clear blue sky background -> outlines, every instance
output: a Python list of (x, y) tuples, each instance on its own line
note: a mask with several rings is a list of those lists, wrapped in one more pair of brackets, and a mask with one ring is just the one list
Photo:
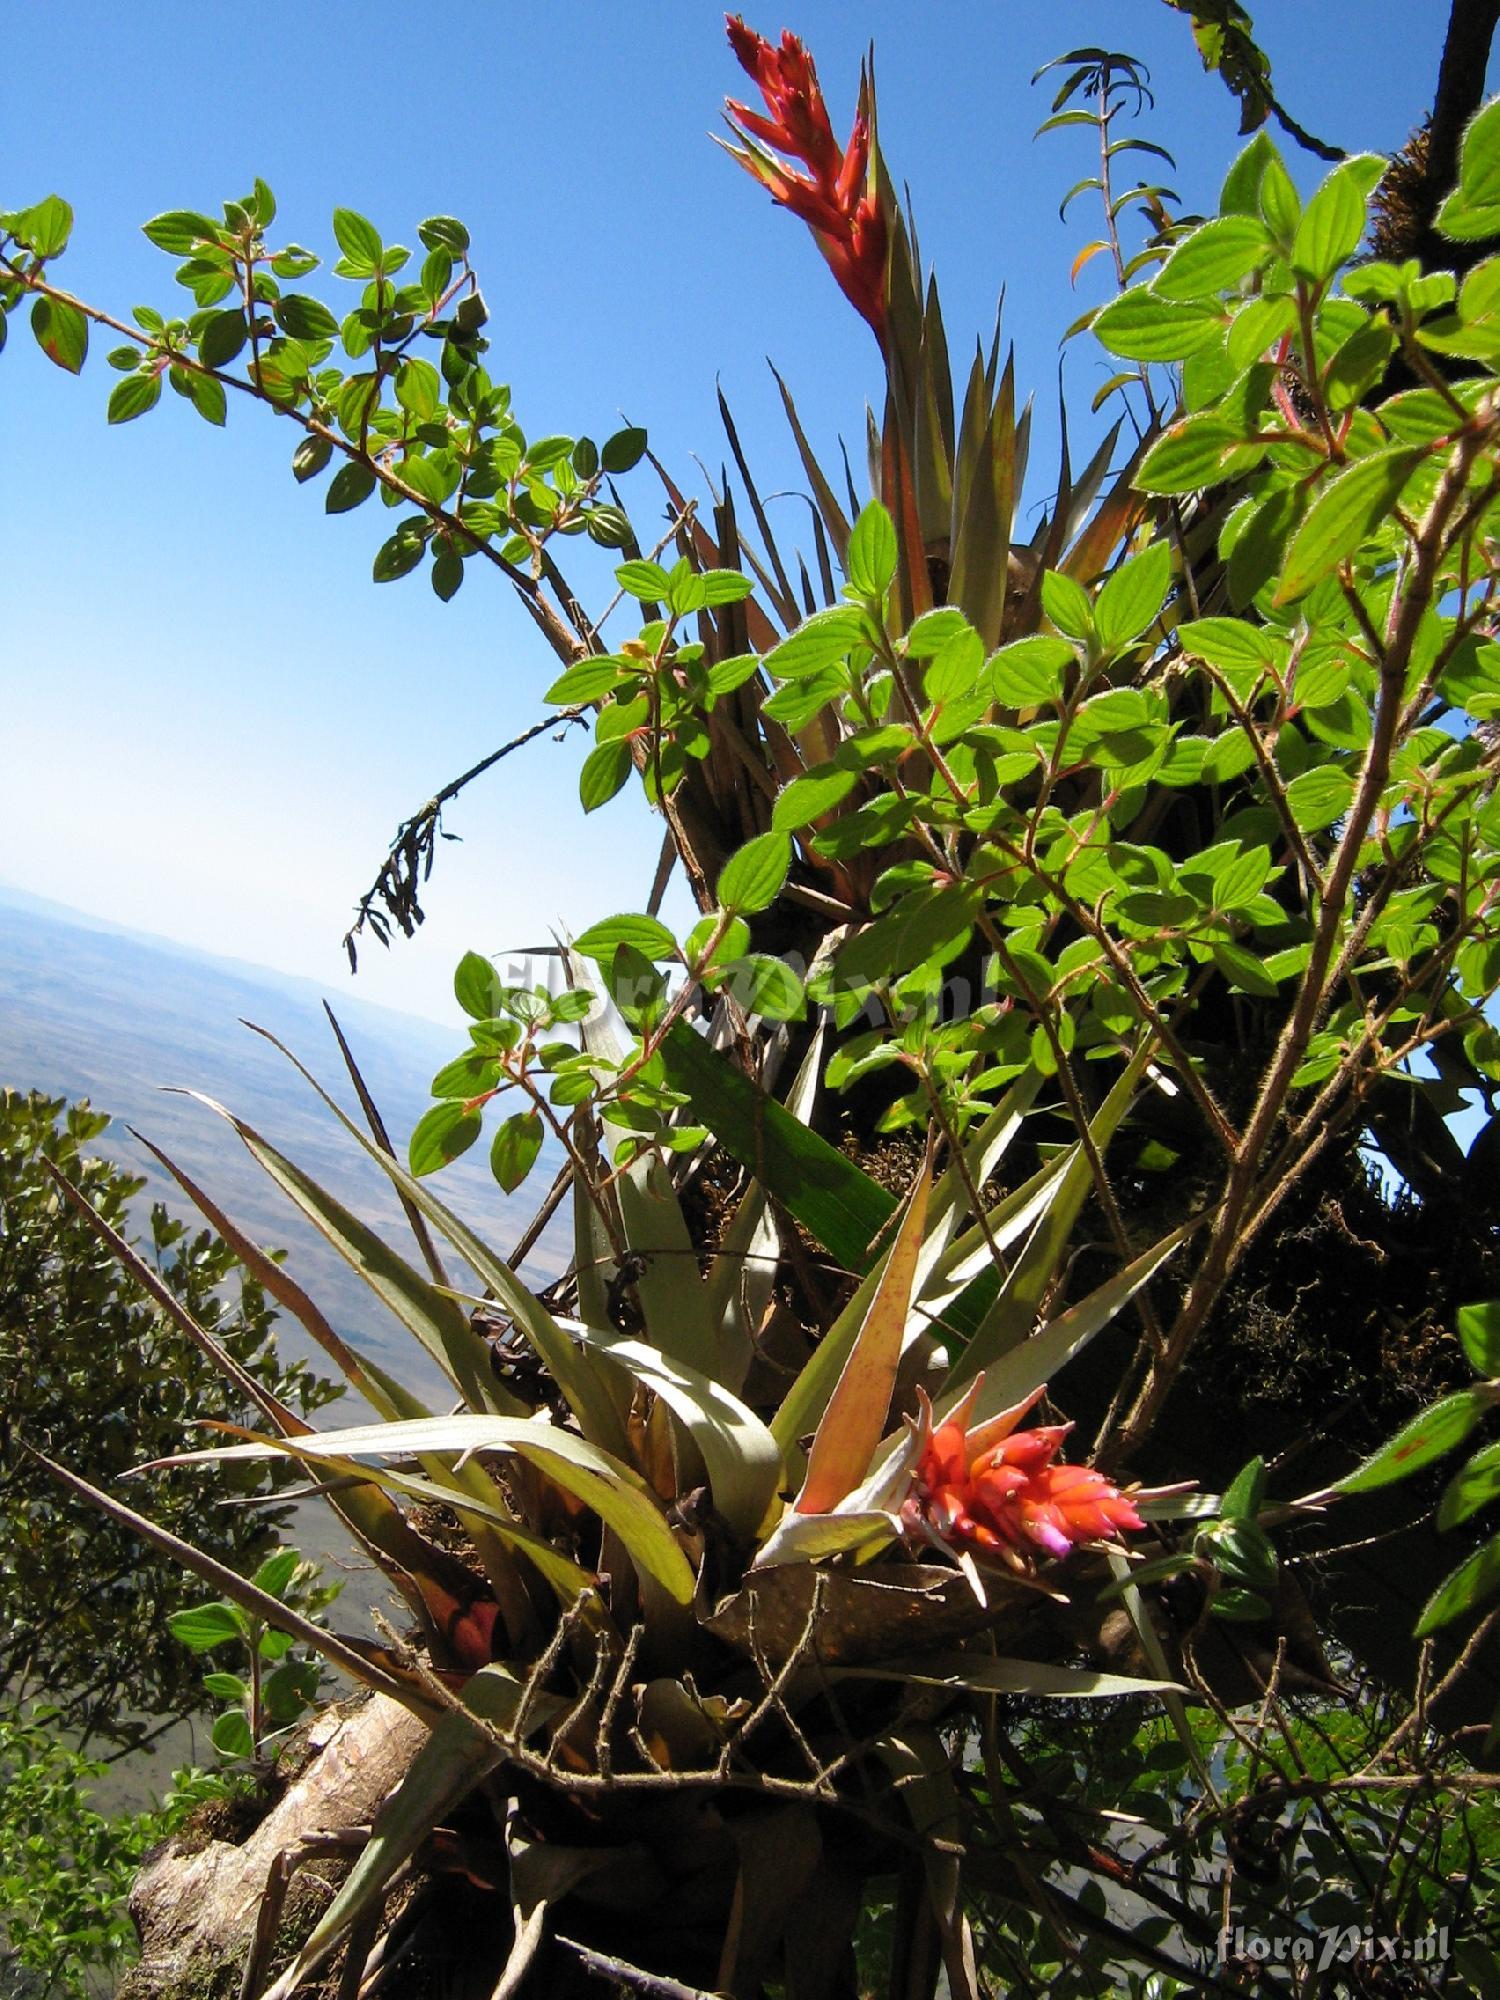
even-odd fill
[[(625, 411), (683, 480), (724, 454), (713, 394), (719, 376), (769, 488), (796, 481), (764, 357), (778, 361), (821, 449), (861, 437), (863, 402), (880, 388), (875, 344), (831, 284), (807, 236), (709, 142), (723, 93), (743, 87), (709, 0), (422, 6), (304, 0), (183, 10), (19, 1), (8, 15), (10, 88), (0, 154), (0, 206), (63, 192), (77, 209), (75, 239), (58, 275), (83, 297), (116, 310), (172, 299), (171, 261), (142, 238), (138, 224), (164, 207), (212, 207), (260, 174), (276, 189), (286, 235), (327, 254), (333, 206), (352, 205), (405, 243), (426, 213), (455, 212), (470, 224), (492, 314), (491, 372), (510, 383), (527, 431), (605, 434)], [(555, 665), (499, 582), (476, 571), (448, 608), (417, 577), (376, 588), (369, 562), (391, 519), (378, 505), (329, 521), (318, 489), (293, 485), (290, 428), (248, 405), (216, 434), (174, 395), (139, 423), (105, 429), (106, 340), (97, 339), (81, 384), (51, 368), (18, 323), (0, 365), (0, 536), (4, 604), (0, 877), (117, 921), (340, 986), (339, 936), (397, 821), (449, 777), (536, 718)], [(800, 2), (790, 20), (814, 48), (837, 124), (846, 129), (864, 43), (876, 41), (884, 150), (913, 191), (925, 254), (937, 265), (955, 349), (988, 328), (1001, 284), (1020, 374), (1040, 404), (1028, 503), (1043, 498), (1054, 453), (1058, 336), (1106, 279), (1100, 263), (1070, 292), (1068, 264), (1097, 221), (1085, 198), (1059, 223), (1060, 194), (1093, 168), (1084, 134), (1031, 138), (1051, 99), (1030, 74), (1071, 44), (1127, 46), (1150, 62), (1159, 108), (1142, 133), (1174, 148), (1184, 202), (1208, 208), (1236, 145), (1235, 110), (1217, 79), (1202, 76), (1184, 19), (1151, 0)], [(660, 835), (637, 800), (623, 797), (585, 823), (575, 805), (582, 739), (525, 751), (455, 807), (419, 940), (366, 956), (361, 997), (446, 1018), (451, 967), (464, 948), (498, 951), (642, 902)], [(1429, 104), (1448, 7), (1446, 0), (1263, 0), (1253, 10), (1283, 98), (1305, 124), (1346, 147), (1389, 150)], [(1079, 343), (1067, 363), (1078, 407), (1104, 372)], [(650, 523), (659, 504), (644, 470), (628, 486), (637, 521)], [(1318, 164), (1287, 147), (1296, 177), (1313, 182)], [(752, 24), (775, 33), (784, 17), (750, 10)]]

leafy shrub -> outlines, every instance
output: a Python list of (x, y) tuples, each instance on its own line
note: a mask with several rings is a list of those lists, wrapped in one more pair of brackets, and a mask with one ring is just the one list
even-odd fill
[[(250, 1378), (300, 1411), (316, 1410), (337, 1391), (298, 1362), (283, 1364), (276, 1351), (273, 1313), (259, 1284), (239, 1272), (230, 1249), (208, 1229), (192, 1231), (157, 1202), (149, 1213), (145, 1269), (163, 1296), (152, 1297), (119, 1262), (48, 1172), (56, 1168), (119, 1237), (128, 1239), (144, 1181), (89, 1151), (109, 1122), (88, 1106), (7, 1090), (0, 1097), (0, 1412), (0, 1687), (11, 1710), (40, 1693), (66, 1726), (117, 1746), (135, 1742), (162, 1720), (199, 1710), (205, 1701), (196, 1670), (168, 1630), (169, 1615), (188, 1601), (191, 1587), (177, 1569), (63, 1496), (26, 1448), (59, 1454), (109, 1480), (180, 1443), (183, 1427), (209, 1414), (244, 1422), (254, 1410), (173, 1320), (168, 1302), (198, 1319)], [(150, 1480), (164, 1519), (187, 1526), (228, 1563), (248, 1566), (288, 1517), (288, 1510), (203, 1505)], [(257, 1484), (233, 1473), (212, 1487), (217, 1500), (246, 1496)]]

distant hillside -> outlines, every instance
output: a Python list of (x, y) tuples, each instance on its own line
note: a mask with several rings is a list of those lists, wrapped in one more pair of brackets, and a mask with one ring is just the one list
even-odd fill
[[(389, 1363), (399, 1357), (405, 1378), (418, 1393), (441, 1394), (435, 1375), (417, 1371), (418, 1349), (337, 1255), (286, 1203), (223, 1120), (169, 1086), (193, 1088), (229, 1106), (406, 1253), (415, 1255), (395, 1193), (279, 1053), (240, 1023), (249, 1020), (273, 1032), (352, 1110), (353, 1096), (314, 985), (115, 929), (0, 887), (0, 1084), (74, 1098), (85, 1096), (115, 1119), (99, 1150), (153, 1177), (151, 1190), (184, 1216), (193, 1211), (125, 1128), (134, 1125), (175, 1158), (257, 1242), (288, 1248), (292, 1267), (341, 1332)], [(430, 1076), (463, 1047), (462, 1031), (329, 995), (398, 1149), (427, 1105)], [(489, 1175), (483, 1144), (435, 1183), (443, 1198), (507, 1255), (561, 1160), (550, 1139), (524, 1193), (505, 1197)], [(555, 1223), (526, 1268), (536, 1277), (556, 1276), (567, 1253), (564, 1233)], [(298, 1329), (283, 1322), (282, 1343), (292, 1355), (311, 1351)]]

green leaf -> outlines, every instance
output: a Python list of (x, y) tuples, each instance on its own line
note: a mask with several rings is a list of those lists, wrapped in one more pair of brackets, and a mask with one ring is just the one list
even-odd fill
[(861, 598), (877, 602), (882, 601), (896, 574), (899, 553), (895, 529), (888, 512), (878, 500), (871, 500), (862, 511), (851, 532), (845, 559), (845, 568), (850, 591)]
[(995, 701), (1007, 707), (1024, 708), (1055, 701), (1062, 693), (1064, 673), (1077, 659), (1073, 647), (1064, 640), (1043, 636), (1014, 640), (991, 656), (986, 669), (985, 681)]
[(470, 233), (462, 222), (450, 216), (434, 216), (426, 219), (418, 225), (419, 240), (428, 251), (444, 249), (456, 257), (464, 257), (470, 246)]
[(1277, 652), (1270, 635), (1261, 628), (1233, 618), (1216, 617), (1185, 622), (1177, 628), (1177, 637), (1184, 653), (1229, 671), (1269, 667), (1276, 663)]
[(852, 607), (834, 607), (814, 614), (766, 656), (763, 663), (768, 673), (778, 680), (800, 679), (816, 674), (845, 660), (856, 645), (866, 643), (867, 630), (863, 614)]
[(520, 1186), (528, 1176), (541, 1148), (543, 1129), (540, 1114), (534, 1109), (510, 1116), (497, 1130), (492, 1146), (490, 1160), (494, 1177), (504, 1191), (510, 1193)]
[(1231, 215), (1207, 222), (1178, 243), (1151, 284), (1151, 291), (1161, 298), (1176, 301), (1204, 300), (1236, 285), (1270, 256), (1271, 247), (1265, 228), (1257, 218), (1246, 215)]
[(1354, 462), (1319, 489), (1305, 517), (1293, 535), (1273, 602), (1279, 606), (1297, 600), (1357, 549), (1363, 541), (1389, 513), (1408, 477), (1425, 455), (1420, 448), (1394, 446)]
[(858, 783), (858, 773), (830, 764), (816, 767), (795, 779), (779, 794), (772, 814), (773, 831), (791, 832), (832, 811)]
[(1103, 586), (1094, 604), (1094, 623), (1099, 644), (1106, 652), (1114, 652), (1138, 638), (1160, 615), (1172, 579), (1172, 544), (1163, 538), (1113, 572)]
[(1259, 185), (1259, 203), (1261, 212), (1279, 247), (1290, 249), (1301, 214), (1300, 198), (1280, 157), (1273, 152), (1265, 161)]
[(467, 1112), (460, 1100), (446, 1100), (432, 1106), (418, 1121), (411, 1135), (408, 1156), (412, 1173), (421, 1176), (434, 1172), (458, 1157), (478, 1139), (482, 1126), (481, 1114)]
[(790, 966), (769, 954), (745, 955), (730, 964), (716, 983), (733, 996), (745, 1013), (774, 1021), (786, 1021), (800, 1018), (805, 1008), (805, 996), (801, 982)]
[(1227, 1520), (1245, 1518), (1253, 1521), (1257, 1518), (1263, 1501), (1266, 1469), (1264, 1458), (1257, 1456), (1248, 1461), (1226, 1490), (1220, 1503), (1220, 1515)]
[(693, 1115), (792, 1214), (841, 1265), (860, 1272), (868, 1267), (870, 1243), (895, 1209), (895, 1199), (837, 1150), (751, 1082), (683, 1022), (671, 1028), (660, 1049), (669, 1084), (686, 1095)]
[(1422, 1638), (1476, 1607), (1500, 1587), (1500, 1534), (1479, 1549), (1451, 1574), (1428, 1601), (1414, 1630), (1414, 1637)]
[(1099, 313), (1092, 323), (1093, 332), (1108, 352), (1133, 360), (1161, 361), (1184, 360), (1217, 337), (1225, 324), (1220, 313), (1212, 306), (1164, 298), (1147, 288), (1137, 287), (1122, 294)]
[(1266, 1597), (1255, 1591), (1236, 1586), (1219, 1589), (1212, 1602), (1212, 1613), (1218, 1617), (1247, 1622), (1261, 1622), (1271, 1617), (1271, 1606)]
[(962, 703), (972, 694), (986, 665), (984, 643), (979, 633), (971, 628), (959, 633), (932, 657), (924, 670), (923, 687), (930, 702), (937, 703)]
[(644, 560), (633, 560), (618, 566), (615, 571), (616, 580), (622, 589), (642, 602), (665, 603), (668, 590), (668, 573), (658, 562)]
[(1074, 579), (1059, 572), (1049, 570), (1043, 574), (1041, 585), (1042, 607), (1047, 618), (1066, 637), (1084, 642), (1093, 634), (1093, 613), (1087, 594)]
[(627, 942), (618, 943), (604, 968), (608, 991), (627, 1023), (640, 1034), (656, 1026), (665, 1011), (667, 996), (665, 981), (649, 959)]
[(636, 427), (626, 427), (612, 435), (600, 448), (600, 465), (605, 473), (617, 475), (630, 471), (640, 460), (646, 451), (648, 440), (646, 430)]
[(325, 511), (332, 515), (351, 510), (359, 505), (372, 494), (377, 483), (375, 472), (363, 462), (350, 460), (343, 464), (331, 482), (325, 497)]
[(617, 948), (624, 942), (649, 959), (675, 960), (677, 956), (676, 940), (670, 930), (658, 920), (647, 915), (623, 914), (603, 920), (588, 928), (574, 942), (572, 949), (602, 964), (612, 963)]
[(161, 376), (153, 371), (148, 373), (128, 375), (118, 383), (109, 397), (107, 409), (107, 421), (112, 425), (130, 421), (155, 406), (161, 395)]
[(252, 1580), (258, 1588), (279, 1599), (283, 1598), (286, 1591), (302, 1562), (301, 1554), (295, 1548), (283, 1547), (277, 1549), (261, 1563), (255, 1572)]
[(467, 1101), (498, 1087), (502, 1073), (502, 1066), (497, 1057), (474, 1050), (443, 1066), (434, 1076), (430, 1087), (432, 1096), (438, 1099)]
[(220, 226), (204, 215), (190, 211), (167, 211), (143, 225), (143, 234), (157, 247), (173, 255), (182, 256), (188, 255), (203, 242), (217, 243), (220, 235)]
[(216, 1751), (222, 1756), (235, 1759), (249, 1759), (255, 1754), (255, 1746), (248, 1719), (243, 1708), (237, 1707), (223, 1713), (216, 1719), (211, 1732), (211, 1740)]
[(1276, 998), (1277, 983), (1254, 954), (1241, 945), (1220, 941), (1211, 946), (1214, 963), (1231, 988), (1265, 998)]
[(1478, 1387), (1445, 1397), (1405, 1425), (1390, 1441), (1332, 1488), (1338, 1493), (1364, 1492), (1405, 1478), (1461, 1444), (1491, 1407), (1491, 1397)]
[(242, 1703), (248, 1694), (248, 1685), (239, 1675), (227, 1672), (210, 1672), (203, 1676), (202, 1683), (204, 1690), (216, 1699)]
[(405, 524), (381, 545), (373, 561), (372, 574), (375, 582), (382, 583), (396, 580), (408, 574), (422, 562), (426, 546), (424, 538), (411, 531), (409, 524)]
[(755, 587), (752, 579), (737, 570), (726, 570), (707, 571), (698, 578), (699, 590), (703, 605), (711, 608), (745, 601), (752, 595)]
[(957, 607), (947, 606), (922, 613), (913, 623), (906, 639), (906, 651), (909, 657), (916, 659), (932, 658), (955, 640), (974, 629), (965, 615)]
[(1461, 1308), (1457, 1316), (1457, 1330), (1467, 1357), (1477, 1373), (1486, 1378), (1500, 1377), (1500, 1301), (1490, 1301)]
[(309, 295), (291, 293), (283, 296), (275, 306), (275, 319), (284, 331), (295, 339), (317, 342), (335, 340), (339, 333), (339, 322), (327, 307)]
[(1436, 1517), (1438, 1529), (1446, 1530), (1470, 1518), (1500, 1494), (1500, 1441), (1476, 1452), (1450, 1481), (1441, 1498)]
[[(227, 400), (223, 386), (214, 379), (192, 371), (180, 371), (185, 375), (188, 394), (199, 415), (214, 426), (224, 426), (227, 414)], [(173, 376), (175, 384), (179, 371), (174, 369)]]
[(45, 354), (58, 366), (76, 375), (81, 372), (88, 346), (88, 323), (83, 313), (70, 304), (38, 296), (33, 303), (30, 321), (34, 336)]
[(491, 1020), (497, 1012), (496, 996), (501, 983), (495, 968), (488, 958), (471, 951), (464, 954), (455, 971), (454, 980), (455, 996), (461, 1008), (475, 1020)]
[(1139, 490), (1146, 493), (1177, 494), (1196, 492), (1219, 482), (1232, 455), (1247, 448), (1238, 428), (1213, 412), (1190, 416), (1173, 423), (1146, 455), (1133, 481)]
[(1268, 160), (1275, 155), (1275, 146), (1265, 131), (1259, 131), (1231, 165), (1222, 187), (1219, 205), (1221, 215), (1255, 215), (1259, 214), (1259, 187)]
[(236, 308), (214, 314), (206, 321), (199, 342), (199, 357), (205, 367), (218, 368), (225, 366), (239, 354), (249, 336), (244, 310)]
[(1476, 206), (1500, 205), (1500, 97), (1484, 107), (1472, 121), (1464, 136), (1460, 159), (1460, 187), (1468, 202)]
[(288, 244), (274, 256), (271, 263), (271, 270), (278, 279), (296, 280), (307, 276), (318, 267), (320, 260), (315, 254), (296, 244)]
[(1354, 781), (1349, 772), (1333, 765), (1319, 765), (1304, 771), (1286, 786), (1287, 801), (1297, 826), (1305, 833), (1321, 831), (1345, 815), (1353, 797)]
[(791, 846), (789, 835), (785, 831), (773, 830), (747, 842), (725, 864), (718, 883), (717, 899), (723, 909), (741, 914), (754, 914), (769, 907), (780, 894), (790, 868)]
[(171, 1613), (167, 1623), (172, 1635), (196, 1653), (208, 1651), (222, 1644), (232, 1642), (242, 1643), (245, 1637), (246, 1623), (243, 1615), (228, 1603), (211, 1603)]
[(60, 197), (53, 194), (9, 219), (10, 233), (39, 257), (45, 259), (56, 257), (65, 249), (73, 224), (73, 212), (69, 204)]
[(1329, 278), (1357, 248), (1364, 231), (1366, 198), (1383, 173), (1386, 162), (1368, 154), (1346, 160), (1333, 170), (1308, 203), (1294, 234), (1291, 260), (1294, 270), (1318, 282)]
[(443, 603), (449, 602), (461, 586), (464, 578), (464, 567), (462, 559), (457, 552), (445, 539), (439, 538), (434, 545), (432, 566), (430, 574), (433, 591)]
[(346, 208), (336, 208), (333, 213), (333, 230), (347, 269), (345, 275), (369, 278), (374, 275), (383, 255), (382, 241), (374, 225), (361, 214)]
[(619, 661), (611, 657), (586, 659), (567, 669), (549, 688), (543, 698), (549, 702), (569, 706), (596, 700), (609, 692), (621, 677), (622, 669)]
[(586, 758), (581, 770), (579, 785), (581, 802), (586, 813), (595, 810), (617, 794), (628, 778), (632, 765), (628, 740), (623, 737), (599, 744)]
[(1453, 240), (1490, 242), (1500, 233), (1500, 203), (1472, 204), (1460, 189), (1449, 194), (1437, 214), (1436, 227), (1441, 234)]

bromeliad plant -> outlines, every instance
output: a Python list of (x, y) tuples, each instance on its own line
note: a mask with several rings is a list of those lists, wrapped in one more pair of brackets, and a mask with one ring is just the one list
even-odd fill
[[(1157, 1691), (1156, 1681), (1088, 1670), (1046, 1614), (1107, 1579), (1100, 1552), (1143, 1525), (1138, 1506), (1094, 1471), (1057, 1463), (1062, 1428), (1020, 1429), (1049, 1376), (1112, 1321), (1177, 1245), (1173, 1236), (1061, 1312), (1043, 1312), (1089, 1182), (1081, 1140), (976, 1215), (969, 1190), (992, 1184), (1044, 1083), (1026, 1071), (941, 1170), (927, 1160), (900, 1206), (797, 1121), (821, 1070), (817, 1043), (771, 1133), (834, 1208), (851, 1198), (885, 1221), (863, 1251), (864, 1276), (785, 1387), (769, 1401), (755, 1359), (781, 1261), (766, 1182), (750, 1181), (702, 1272), (679, 1201), (655, 1149), (591, 1180), (579, 1201), (571, 1310), (550, 1309), (430, 1189), (327, 1101), (421, 1222), (431, 1270), (410, 1266), (241, 1120), (223, 1112), (259, 1164), (395, 1312), (443, 1371), (459, 1412), (436, 1416), (382, 1368), (344, 1343), (279, 1265), (276, 1294), (373, 1407), (377, 1422), (313, 1434), (267, 1403), (268, 1430), (181, 1456), (179, 1465), (290, 1456), (306, 1467), (413, 1609), (420, 1635), (375, 1646), (324, 1633), (257, 1588), (196, 1561), (242, 1615), (275, 1623), (434, 1724), (432, 1738), (377, 1821), (361, 1863), (270, 1992), (286, 1997), (376, 1912), (421, 1837), (456, 1823), (470, 1876), (497, 1884), (490, 1946), (519, 1980), (545, 1920), (607, 1957), (748, 1994), (811, 1950), (834, 1981), (860, 1904), (832, 1895), (858, 1828), (861, 1876), (917, 1866), (915, 1915), (895, 1946), (903, 1964), (931, 1930), (955, 1979), (969, 1955), (951, 1859), (926, 1844), (958, 1809), (941, 1721), (954, 1704), (1015, 1694), (1089, 1699)], [(461, 1259), (510, 1333), (492, 1348), (440, 1265), (444, 1252)], [(1093, 1121), (1087, 1143), (1106, 1148), (1146, 1064), (1137, 1056)], [(778, 1895), (765, 1898), (768, 1844), (793, 1861)], [(461, 1557), (431, 1538), (439, 1518), (463, 1529)], [(255, 1246), (216, 1208), (216, 1223), (249, 1261)], [(629, 1930), (611, 1913), (630, 1895)]]
[[(978, 1730), (988, 1809), (1005, 1818), (998, 1698), (1163, 1691), (1183, 1744), (1192, 1740), (1141, 1586), (1193, 1567), (1222, 1578), (1216, 1610), (1258, 1616), (1277, 1577), (1257, 1469), (1216, 1502), (1121, 1488), (1236, 1267), (1321, 1159), (1500, 1076), (1487, 1010), (1500, 980), (1494, 787), (1497, 273), (1483, 261), (1465, 279), (1357, 257), (1379, 161), (1346, 161), (1305, 206), (1263, 134), (1234, 165), (1214, 219), (1174, 222), (1164, 188), (1112, 189), (1120, 59), (1094, 50), (1059, 98), (1092, 88), (1117, 293), (1088, 323), (1147, 400), (1139, 450), (1112, 474), (1113, 432), (1023, 545), (1014, 534), (1028, 431), (996, 343), (955, 398), (941, 313), (880, 154), (871, 80), (841, 150), (806, 51), (730, 27), (767, 110), (732, 105), (740, 161), (810, 228), (885, 359), (885, 408), (868, 422), (870, 499), (835, 491), (785, 400), (813, 500), (814, 562), (792, 578), (724, 410), (758, 548), (717, 493), (710, 527), (663, 472), (670, 526), (647, 553), (605, 479), (641, 457), (645, 438), (527, 440), (483, 364), (483, 312), (461, 224), (429, 219), (419, 282), (367, 221), (340, 210), (334, 229), (361, 303), (342, 317), (297, 291), (309, 253), (270, 246), (271, 196), (154, 222), (199, 310), (137, 316), (111, 416), (140, 415), (168, 379), (212, 419), (228, 386), (300, 426), (299, 477), (342, 459), (326, 504), (411, 508), (375, 561), (385, 581), (427, 560), (442, 598), (476, 559), (505, 572), (565, 665), (551, 701), (595, 730), (581, 789), (591, 811), (639, 776), (702, 912), (680, 941), (649, 904), (557, 946), (562, 985), (515, 984), (471, 954), (455, 983), (473, 1044), (441, 1072), (406, 1166), (328, 1103), (402, 1194), (422, 1255), (418, 1270), (227, 1110), (249, 1151), (414, 1335), (461, 1407), (441, 1415), (357, 1347), (168, 1160), (163, 1163), (371, 1406), (372, 1423), (319, 1434), (263, 1393), (264, 1429), (181, 1460), (297, 1459), (393, 1581), (416, 1627), (379, 1645), (322, 1633), (183, 1550), (246, 1614), (276, 1622), (433, 1726), (353, 1873), (272, 1990), (279, 1999), (370, 1926), (421, 1843), (493, 1897), (483, 1945), (508, 1992), (537, 1977), (545, 1928), (627, 1975), (644, 1964), (722, 1991), (839, 1994), (860, 1893), (872, 1875), (900, 1877), (891, 1991), (976, 1990), (954, 1838)], [(573, 1271), (539, 1296), (432, 1191), (502, 1097), (494, 1171), (517, 1187), (553, 1137), (573, 1199)], [(4, 218), (0, 283), (62, 366), (78, 364), (93, 310), (51, 283), (68, 216), (56, 201)], [(1064, 1424), (1023, 1422), (1052, 1378), (1127, 1314), (1139, 1338), (1112, 1368), (1093, 1464), (1060, 1461)], [(1038, 1870), (1016, 1837), (1004, 1893), (1057, 1934), (1117, 1939), (1101, 1902)], [(607, 641), (557, 567), (563, 536), (619, 547), (628, 636)], [(1444, 226), (1477, 239), (1500, 210), (1500, 110), (1471, 128)], [(409, 928), (440, 821), (436, 804), (407, 827), (365, 909)], [(1097, 1595), (1127, 1603), (1150, 1680), (1081, 1670)], [(828, 1090), (883, 1090), (857, 1163), (816, 1132)], [(896, 1194), (870, 1174), (877, 1136), (919, 1128)], [(704, 1227), (704, 1152), (742, 1170), (725, 1215)], [(1202, 1521), (1188, 1553), (1124, 1542), (1177, 1513)], [(1133, 201), (1152, 239), (1127, 257), (1117, 230)], [(1112, 1857), (1085, 1846), (1066, 1865), (1108, 1873)]]

